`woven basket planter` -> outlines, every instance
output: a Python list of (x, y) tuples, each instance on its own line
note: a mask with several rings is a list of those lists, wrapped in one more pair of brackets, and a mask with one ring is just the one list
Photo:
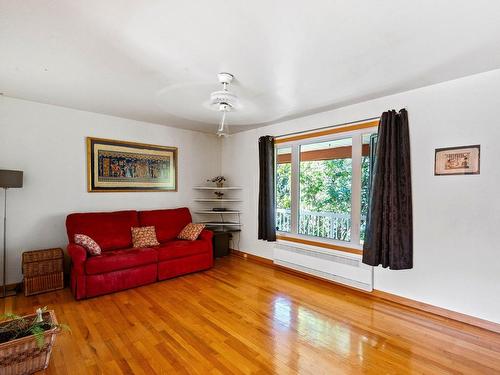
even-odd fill
[[(57, 334), (61, 331), (56, 327), (44, 332), (44, 342), (42, 347), (38, 346), (33, 335), (17, 339), (0, 344), (0, 374), (5, 375), (23, 375), (32, 374), (38, 371), (44, 370), (48, 367), (50, 356)], [(43, 314), (45, 320), (49, 316), (48, 320), (54, 324), (58, 324), (53, 309)], [(25, 318), (35, 318), (37, 314), (31, 314), (22, 317)], [(0, 325), (4, 325), (8, 321), (0, 323)]]

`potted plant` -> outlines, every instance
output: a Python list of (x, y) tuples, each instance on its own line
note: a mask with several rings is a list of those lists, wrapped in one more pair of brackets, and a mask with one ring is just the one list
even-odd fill
[(216, 191), (216, 192), (213, 193), (216, 195), (217, 199), (222, 199), (224, 195), (224, 193)]
[(216, 183), (216, 185), (217, 187), (222, 188), (224, 183), (226, 180), (224, 176), (217, 176), (211, 179), (208, 179), (207, 182), (211, 182)]
[(6, 314), (1, 317), (6, 320), (0, 322), (0, 372), (3, 374), (15, 375), (20, 374), (30, 374), (47, 368), (49, 363), (50, 355), (57, 335), (61, 330), (61, 328), (67, 329), (67, 326), (58, 323), (54, 311), (45, 307), (37, 309), (35, 314), (20, 316), (13, 314)]

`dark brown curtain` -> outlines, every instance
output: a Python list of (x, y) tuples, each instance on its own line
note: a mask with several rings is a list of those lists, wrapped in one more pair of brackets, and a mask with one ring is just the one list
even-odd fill
[(407, 111), (403, 109), (398, 113), (393, 110), (383, 113), (378, 128), (378, 140), (375, 155), (375, 161), (367, 223), (367, 230), (363, 250), (363, 263), (374, 266), (382, 265), (382, 267), (396, 270), (403, 269), (411, 269), (413, 265), (413, 241), (412, 206), (409, 128)]
[(264, 136), (259, 138), (259, 194), (258, 217), (258, 239), (270, 241), (276, 241), (275, 205), (275, 161), (274, 138), (270, 136)]

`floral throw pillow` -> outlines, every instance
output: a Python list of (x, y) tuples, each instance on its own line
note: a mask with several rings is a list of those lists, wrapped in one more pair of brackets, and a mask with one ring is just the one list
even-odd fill
[(90, 255), (100, 255), (101, 253), (101, 249), (99, 245), (90, 237), (86, 235), (82, 234), (75, 234), (74, 238), (74, 242), (79, 245), (85, 248)]
[(196, 240), (202, 231), (205, 227), (205, 224), (196, 224), (190, 223), (184, 227), (177, 237), (179, 239), (188, 240), (192, 241)]
[(133, 247), (136, 248), (143, 247), (156, 246), (160, 245), (157, 239), (156, 235), (155, 226), (147, 226), (143, 227), (131, 227)]

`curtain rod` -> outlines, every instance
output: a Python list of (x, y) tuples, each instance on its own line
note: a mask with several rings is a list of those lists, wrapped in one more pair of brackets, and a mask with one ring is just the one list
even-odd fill
[(354, 124), (373, 120), (380, 119), (380, 115), (375, 117), (367, 118), (365, 119), (348, 122), (334, 125), (330, 125), (313, 129), (295, 132), (277, 135), (278, 136), (274, 136), (274, 138), (280, 138), (285, 137), (302, 134), (316, 131), (331, 128), (339, 127), (341, 126)]

